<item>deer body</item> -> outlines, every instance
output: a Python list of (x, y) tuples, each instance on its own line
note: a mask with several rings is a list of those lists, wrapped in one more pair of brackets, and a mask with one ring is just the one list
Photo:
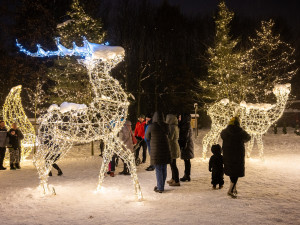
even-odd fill
[(117, 136), (125, 121), (121, 120), (126, 118), (129, 104), (126, 94), (116, 79), (112, 78), (109, 74), (113, 67), (123, 60), (124, 54), (124, 49), (120, 47), (111, 47), (90, 43), (84, 38), (84, 47), (78, 47), (73, 43), (73, 49), (68, 49), (59, 44), (59, 38), (57, 42), (58, 51), (50, 52), (46, 52), (38, 46), (38, 51), (34, 53), (29, 52), (18, 44), (22, 52), (35, 57), (58, 55), (62, 56), (67, 55), (85, 57), (77, 61), (87, 67), (89, 79), (92, 86), (95, 97), (89, 107), (72, 103), (63, 103), (60, 107), (56, 105), (51, 106), (46, 114), (39, 118), (40, 124), (38, 135), (38, 150), (34, 157), (34, 163), (38, 171), (42, 186), (45, 192), (49, 190), (48, 181), (48, 176), (53, 164), (57, 159), (61, 159), (68, 151), (74, 143), (85, 143), (102, 139), (106, 145), (103, 154), (103, 162), (101, 166), (97, 190), (100, 190), (108, 165), (111, 160), (113, 155), (116, 154), (126, 162), (133, 179), (135, 191), (139, 200), (143, 198), (136, 172), (134, 155), (122, 142)]

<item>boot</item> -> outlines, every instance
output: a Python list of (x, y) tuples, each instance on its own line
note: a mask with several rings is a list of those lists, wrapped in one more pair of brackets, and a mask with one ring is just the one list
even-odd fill
[(115, 177), (114, 172), (111, 171), (110, 174), (111, 177), (114, 177), (114, 175)]
[(58, 175), (59, 176), (63, 175), (63, 173), (59, 168), (57, 176)]
[(236, 188), (237, 184), (236, 184), (233, 190), (233, 192), (236, 196), (238, 193)]
[(233, 198), (237, 198), (237, 196), (234, 192), (233, 190), (234, 190), (233, 186), (235, 185), (231, 182), (230, 181), (230, 186), (227, 194)]
[(215, 191), (216, 189), (216, 185), (213, 185), (212, 189), (213, 188)]
[(223, 187), (223, 185), (219, 185), (219, 189), (222, 189)]
[(13, 163), (11, 163), (10, 166), (10, 170), (16, 170), (16, 169)]
[(0, 166), (0, 170), (6, 170), (6, 168), (2, 166)]
[(21, 169), (20, 164), (21, 163), (15, 163), (15, 168), (17, 169)]
[(181, 179), (180, 177), (180, 181), (184, 182), (187, 181), (191, 181), (190, 176), (188, 176), (184, 175)]
[(52, 172), (50, 171), (48, 175), (48, 176), (52, 176)]
[(171, 183), (169, 183), (169, 186), (180, 186), (180, 182), (178, 182), (176, 183), (175, 181)]
[(169, 184), (170, 184), (176, 181), (172, 180), (174, 179), (170, 179), (170, 180), (166, 182)]

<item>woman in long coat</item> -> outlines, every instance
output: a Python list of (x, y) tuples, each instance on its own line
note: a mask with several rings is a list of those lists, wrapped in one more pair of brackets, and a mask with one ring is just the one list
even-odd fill
[(168, 114), (166, 117), (166, 123), (169, 124), (170, 128), (170, 132), (168, 137), (169, 139), (170, 150), (171, 156), (171, 164), (170, 164), (172, 172), (172, 179), (168, 181), (169, 185), (172, 186), (180, 186), (179, 178), (179, 174), (178, 169), (176, 163), (176, 159), (179, 158), (180, 154), (180, 149), (178, 140), (179, 138), (179, 133), (178, 120), (176, 116), (171, 114)]
[(222, 148), (223, 152), (224, 172), (226, 175), (230, 177), (231, 182), (228, 194), (229, 195), (235, 198), (237, 194), (236, 187), (237, 182), (239, 177), (245, 177), (245, 147), (244, 143), (248, 142), (251, 138), (249, 134), (241, 128), (238, 117), (233, 117), (230, 121), (228, 126), (221, 133), (221, 137), (223, 140), (223, 144)]
[(151, 149), (150, 153), (151, 161), (151, 165), (155, 166), (157, 185), (154, 189), (155, 192), (163, 193), (164, 189), (165, 182), (167, 175), (167, 164), (171, 163), (171, 158), (168, 139), (169, 131), (169, 125), (164, 122), (164, 118), (163, 114), (159, 112), (155, 112), (152, 120), (152, 124), (148, 128), (146, 134), (146, 139), (150, 141), (150, 147)]
[(195, 157), (194, 156), (194, 146), (192, 138), (191, 118), (190, 114), (185, 114), (181, 115), (181, 120), (179, 124), (180, 133), (179, 134), (179, 144), (181, 153), (181, 157), (184, 161), (185, 167), (184, 176), (179, 180), (184, 182), (186, 181), (190, 181), (191, 180), (190, 176), (191, 172), (191, 164), (190, 160)]
[[(127, 120), (126, 121), (123, 126), (120, 132), (119, 133), (119, 137), (125, 145), (127, 149), (129, 149), (132, 153), (134, 148), (133, 143), (133, 136), (132, 127), (131, 129), (132, 124), (131, 121)], [(130, 175), (130, 173), (126, 164), (127, 163), (124, 163), (124, 167), (123, 171), (118, 174), (122, 175)]]

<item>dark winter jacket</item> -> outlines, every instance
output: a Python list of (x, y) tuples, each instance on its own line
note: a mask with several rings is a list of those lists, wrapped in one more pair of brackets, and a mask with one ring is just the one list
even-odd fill
[(221, 137), (223, 140), (223, 145), (222, 147), (223, 153), (224, 171), (226, 175), (234, 177), (241, 177), (245, 176), (245, 148), (244, 143), (249, 141), (251, 139), (250, 135), (239, 126), (237, 125), (229, 125), (228, 127), (221, 132)]
[(220, 149), (216, 149), (212, 148), (212, 152), (213, 154), (210, 159), (209, 162), (209, 171), (212, 172), (212, 177), (218, 177), (223, 176), (224, 172), (223, 167), (223, 156), (221, 154), (221, 148), (218, 144), (219, 148)]
[[(21, 146), (21, 140), (25, 139), (24, 138), (23, 134), (22, 133), (19, 129), (10, 129), (8, 133), (9, 139), (9, 146), (15, 149), (19, 148), (20, 150)], [(15, 135), (12, 135), (12, 131), (15, 131)]]
[(168, 139), (169, 131), (169, 125), (165, 123), (164, 122), (163, 114), (161, 113), (155, 112), (155, 113), (152, 119), (152, 123), (148, 128), (145, 136), (147, 140), (150, 140), (150, 145), (151, 149), (150, 153), (151, 161), (151, 165), (157, 165), (168, 164), (171, 162), (171, 158)]
[(166, 123), (169, 124), (170, 128), (170, 132), (168, 137), (169, 139), (169, 143), (171, 155), (171, 159), (175, 159), (179, 158), (180, 154), (180, 149), (178, 139), (179, 141), (179, 133), (178, 120), (176, 116), (171, 114), (168, 114), (166, 118)]
[(183, 114), (180, 122), (179, 125), (180, 132), (179, 133), (179, 144), (181, 152), (181, 159), (190, 159), (194, 158), (194, 144), (192, 138), (191, 118), (192, 117), (188, 114)]
[(9, 139), (8, 141), (8, 135), (7, 130), (4, 126), (4, 128), (0, 128), (0, 147), (6, 147), (8, 143)]

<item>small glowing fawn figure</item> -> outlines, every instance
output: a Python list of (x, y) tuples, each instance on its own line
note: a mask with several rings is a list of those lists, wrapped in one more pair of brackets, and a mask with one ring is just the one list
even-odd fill
[(73, 42), (73, 49), (67, 49), (59, 43), (59, 38), (56, 38), (57, 51), (45, 51), (38, 44), (38, 50), (34, 53), (29, 52), (18, 43), (17, 44), (21, 52), (34, 57), (61, 56), (80, 56), (79, 62), (87, 68), (88, 72), (88, 76), (94, 92), (94, 98), (89, 107), (83, 104), (68, 103), (64, 101), (61, 106), (55, 105), (50, 106), (47, 113), (39, 118), (40, 125), (38, 133), (38, 148), (37, 152), (34, 156), (34, 163), (38, 171), (42, 186), (45, 192), (51, 191), (48, 185), (48, 174), (52, 167), (53, 162), (57, 159), (61, 159), (68, 151), (74, 143), (85, 143), (100, 139), (104, 140), (105, 146), (103, 154), (103, 162), (101, 166), (97, 190), (100, 190), (109, 164), (114, 154), (118, 155), (127, 164), (133, 180), (136, 195), (140, 201), (142, 198), (142, 194), (136, 171), (135, 159), (132, 153), (117, 136), (123, 125), (127, 116), (129, 103), (126, 94), (117, 80), (111, 77), (109, 73), (124, 57), (124, 48), (116, 46), (115, 47), (91, 43), (84, 38), (83, 42), (84, 46), (79, 47)]
[(208, 147), (214, 144), (218, 143), (221, 131), (228, 125), (229, 121), (233, 116), (238, 115), (240, 119), (241, 127), (247, 131), (251, 136), (251, 140), (247, 147), (247, 157), (250, 157), (253, 147), (255, 140), (256, 140), (258, 147), (260, 156), (263, 160), (264, 149), (263, 144), (262, 135), (266, 133), (272, 124), (274, 124), (282, 115), (285, 109), (286, 104), (291, 90), (291, 84), (285, 84), (283, 85), (275, 85), (273, 92), (276, 97), (276, 103), (272, 105), (270, 104), (247, 104), (246, 102), (242, 102), (239, 104), (232, 102), (231, 103), (228, 99), (224, 99), (212, 105), (208, 110), (208, 114), (212, 121), (211, 129), (208, 134), (204, 137), (202, 142), (203, 146), (203, 157), (205, 160)]

